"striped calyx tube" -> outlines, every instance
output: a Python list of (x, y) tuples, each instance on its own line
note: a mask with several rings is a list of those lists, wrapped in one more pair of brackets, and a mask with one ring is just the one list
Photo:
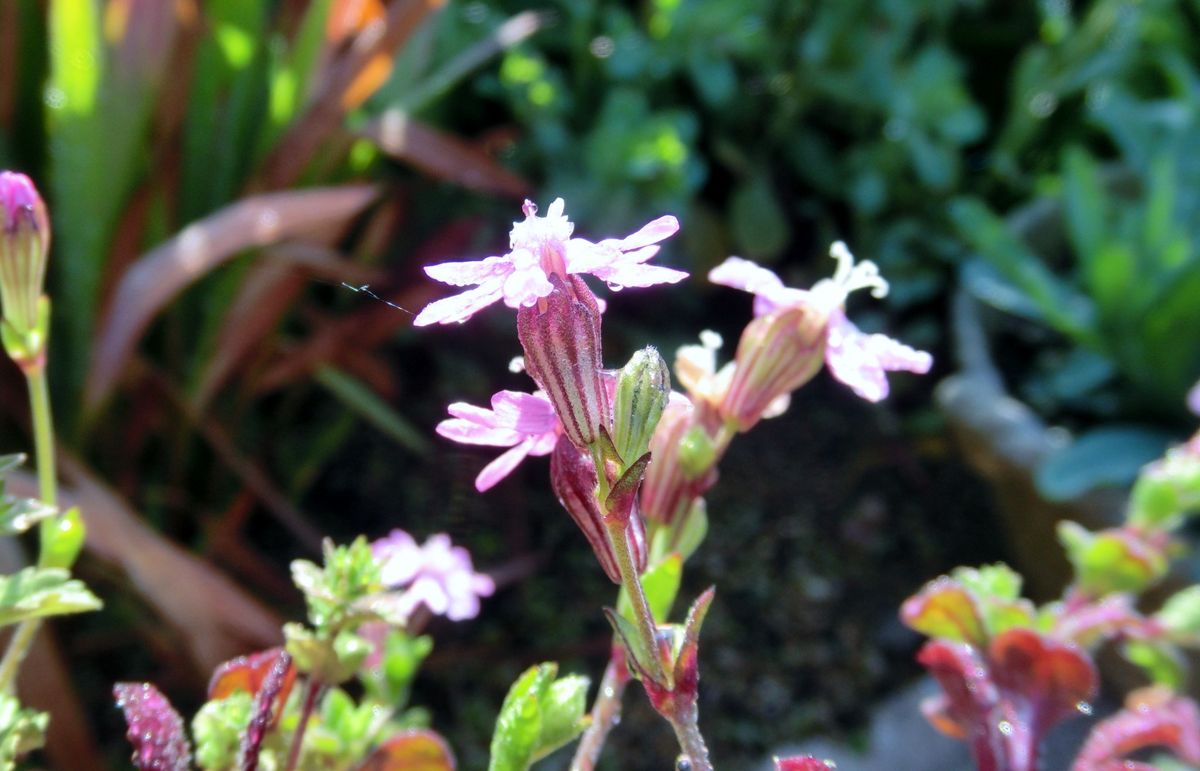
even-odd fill
[(564, 434), (575, 447), (587, 450), (596, 442), (601, 428), (609, 429), (609, 409), (607, 393), (601, 378), (601, 328), (600, 311), (595, 297), (580, 277), (551, 275), (552, 292), (532, 306), (520, 308), (517, 319), (518, 335), (524, 351), (526, 370), (548, 397), (562, 425)]

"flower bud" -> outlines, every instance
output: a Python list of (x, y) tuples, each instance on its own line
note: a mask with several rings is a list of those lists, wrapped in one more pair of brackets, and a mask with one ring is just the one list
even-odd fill
[(608, 401), (601, 379), (600, 311), (594, 296), (578, 276), (553, 276), (549, 280), (555, 289), (535, 305), (521, 308), (518, 313), (518, 335), (525, 353), (526, 370), (547, 395), (562, 425), (564, 434), (577, 447), (585, 449), (596, 441), (600, 428), (607, 425)]
[(691, 488), (679, 462), (680, 443), (691, 425), (694, 409), (688, 401), (682, 401), (668, 407), (662, 416), (648, 446), (653, 459), (648, 468), (642, 484), (640, 498), (642, 511), (649, 520), (669, 525), (692, 498)]
[(652, 345), (634, 354), (618, 375), (613, 410), (613, 442), (618, 453), (625, 463), (632, 463), (648, 451), (651, 438), (666, 406), (670, 390), (670, 376), (668, 366), (663, 358)]
[[(550, 470), (552, 487), (560, 502), (583, 532), (607, 576), (615, 583), (621, 584), (621, 577), (616, 555), (610, 541), (606, 519), (597, 498), (598, 478), (590, 453), (560, 440), (551, 456)], [(644, 523), (636, 507), (627, 519), (626, 533), (635, 566), (639, 573), (645, 570), (648, 551), (646, 547)]]
[(42, 296), (50, 238), (50, 230), (46, 209), (36, 189), (28, 177), (19, 173), (5, 171), (0, 173), (0, 303), (5, 321), (22, 337), (39, 328), (39, 300)]
[(801, 305), (788, 307), (753, 320), (745, 329), (740, 339), (735, 360), (736, 367), (720, 408), (722, 416), (735, 422), (740, 431), (748, 430), (770, 411), (777, 399), (788, 394), (813, 378), (823, 365), (828, 316), (815, 307)]

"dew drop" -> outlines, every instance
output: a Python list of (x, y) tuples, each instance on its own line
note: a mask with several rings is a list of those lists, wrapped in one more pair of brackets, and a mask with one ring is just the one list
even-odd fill
[(1003, 720), (998, 723), (998, 729), (1004, 736), (1011, 736), (1014, 730), (1013, 726), (1008, 720)]
[(1076, 703), (1075, 707), (1078, 712), (1086, 716), (1091, 716), (1094, 711), (1093, 706), (1089, 703), (1085, 701), (1080, 701)]

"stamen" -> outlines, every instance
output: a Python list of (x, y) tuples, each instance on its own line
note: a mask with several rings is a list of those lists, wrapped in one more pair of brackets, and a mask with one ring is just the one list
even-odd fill
[(700, 342), (702, 347), (714, 352), (720, 349), (723, 345), (723, 339), (720, 334), (712, 330), (705, 329), (699, 335)]
[(522, 205), (522, 211), (528, 219), (536, 216), (538, 209), (537, 205), (527, 198)]
[(878, 299), (885, 298), (889, 290), (889, 284), (881, 275), (877, 265), (868, 259), (855, 264), (853, 256), (843, 242), (838, 241), (831, 244), (830, 255), (838, 261), (838, 267), (832, 281), (846, 296), (859, 289), (870, 289), (872, 296)]

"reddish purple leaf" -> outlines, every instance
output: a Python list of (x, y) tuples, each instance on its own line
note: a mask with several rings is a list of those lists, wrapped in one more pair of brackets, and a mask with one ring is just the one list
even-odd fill
[(150, 683), (119, 683), (114, 685), (113, 692), (118, 707), (122, 709), (128, 727), (127, 737), (134, 747), (132, 762), (140, 771), (188, 771), (190, 759), (190, 747), (184, 729), (183, 721), (164, 696)]
[(925, 706), (926, 715), (935, 727), (951, 736), (968, 742), (979, 771), (1000, 771), (1008, 768), (1008, 752), (1004, 736), (999, 730), (1000, 718), (999, 693), (977, 651), (965, 643), (930, 641), (920, 651), (917, 658), (939, 683), (944, 693), (943, 697)]
[(1072, 644), (1052, 641), (1029, 629), (1010, 629), (998, 636), (988, 649), (993, 679), (1004, 693), (1005, 700), (1023, 698), (1027, 703), (1018, 705), (1018, 719), (1027, 720), (1027, 725), (1038, 735), (1055, 723), (1078, 712), (1082, 705), (1094, 698), (1098, 688), (1098, 677), (1093, 663), (1087, 654)]
[[(230, 660), (221, 665), (214, 671), (208, 687), (208, 698), (211, 700), (224, 698), (237, 691), (244, 691), (256, 697), (267, 683), (268, 679), (281, 656), (287, 656), (283, 648), (276, 647)], [(296, 668), (290, 665), (290, 656), (281, 686), (276, 697), (276, 717), (286, 700), (296, 679)]]
[(1124, 759), (1127, 755), (1151, 747), (1161, 747), (1171, 750), (1182, 760), (1190, 764), (1200, 764), (1200, 714), (1194, 701), (1158, 688), (1149, 688), (1131, 693), (1124, 710), (1094, 726), (1073, 766), (1073, 771), (1107, 771), (1111, 769), (1129, 770), (1153, 767)]

